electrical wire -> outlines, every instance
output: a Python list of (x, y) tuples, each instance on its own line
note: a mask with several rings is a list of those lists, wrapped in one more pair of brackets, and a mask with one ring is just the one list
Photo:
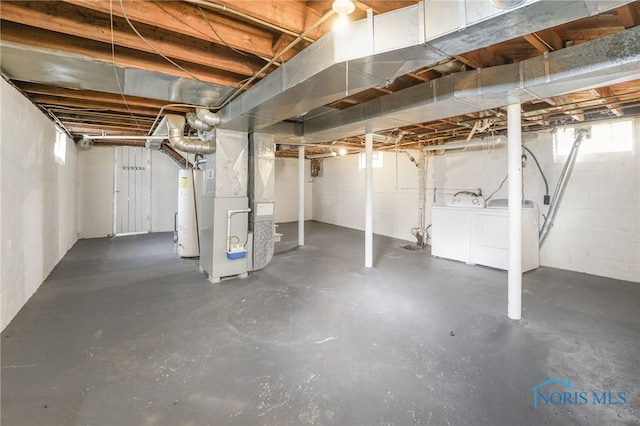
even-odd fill
[(500, 185), (490, 196), (485, 199), (485, 201), (489, 201), (502, 187), (506, 181), (508, 177), (508, 173), (502, 181)]
[(131, 28), (145, 44), (157, 54), (166, 60), (180, 70), (192, 78), (201, 83), (206, 85), (213, 86), (213, 84), (203, 81), (165, 55), (148, 42), (145, 37), (141, 34), (133, 24), (129, 18), (126, 12), (123, 0), (119, 0), (124, 17), (127, 22)]
[(237, 49), (233, 47), (222, 38), (212, 25), (211, 23), (202, 9), (197, 3), (196, 6), (207, 24), (212, 31), (221, 42), (230, 49), (239, 54), (248, 57), (255, 57), (255, 55), (250, 55)]
[(545, 195), (549, 196), (549, 189), (548, 182), (544, 173), (534, 153), (529, 149), (526, 146), (522, 145), (523, 149), (529, 153), (532, 157), (533, 158), (542, 177), (545, 185)]
[(133, 119), (138, 129), (142, 131), (142, 128), (138, 122), (135, 116), (131, 110), (129, 105), (126, 99), (118, 74), (116, 66), (115, 55), (114, 25), (113, 12), (113, 0), (109, 1), (110, 22), (111, 42), (112, 64), (117, 84), (123, 101), (129, 113)]
[(270, 67), (284, 54), (292, 48), (299, 42), (304, 39), (307, 35), (309, 33), (324, 22), (335, 13), (332, 9), (330, 9), (314, 23), (279, 52), (259, 71), (247, 80), (242, 86), (238, 88), (220, 104), (215, 109), (221, 109), (231, 102), (245, 90), (247, 86), (257, 78)]

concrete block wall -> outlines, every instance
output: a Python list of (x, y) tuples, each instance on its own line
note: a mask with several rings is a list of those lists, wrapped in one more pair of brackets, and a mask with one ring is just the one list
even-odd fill
[[(592, 155), (577, 162), (553, 227), (541, 252), (540, 259), (542, 265), (636, 282), (640, 282), (640, 150), (639, 146), (640, 120), (635, 120), (635, 152), (626, 152)], [(430, 156), (427, 173), (427, 197), (426, 224), (431, 223), (431, 206), (444, 204), (456, 191), (481, 189), (485, 197), (497, 190), (493, 198), (507, 198), (508, 182), (498, 189), (507, 172), (506, 144), (505, 140), (495, 146), (448, 152), (443, 155)], [(374, 171), (374, 233), (414, 241), (409, 231), (417, 222), (417, 171), (405, 155), (399, 155), (396, 179), (395, 153), (384, 153), (383, 167)], [(325, 159), (323, 177), (314, 179), (313, 187), (313, 219), (356, 229), (364, 229), (364, 171), (359, 170), (357, 156)], [(553, 140), (550, 131), (535, 134), (523, 134), (524, 143), (536, 156), (547, 178), (552, 196), (565, 159), (554, 159)], [(524, 197), (535, 202), (539, 206), (541, 226), (548, 209), (543, 203), (544, 183), (531, 157), (523, 171)]]
[(57, 159), (54, 153), (57, 135), (55, 125), (21, 94), (5, 81), (0, 79), (0, 278), (0, 328), (4, 329), (50, 273), (55, 266), (77, 240), (76, 196), (76, 180), (77, 152), (72, 140), (63, 137), (64, 155)]
[[(78, 230), (80, 238), (99, 238), (112, 234), (113, 230), (112, 220), (113, 216), (114, 154), (112, 147), (93, 147), (92, 149), (79, 152), (78, 179)], [(178, 174), (179, 166), (161, 152), (152, 151), (151, 160), (151, 203), (150, 224), (151, 232), (164, 232), (173, 231), (174, 225), (174, 215), (177, 210), (178, 186)]]
[[(410, 231), (418, 224), (418, 192), (417, 169), (406, 154), (387, 153), (383, 153), (383, 167), (373, 169), (373, 229), (375, 233), (406, 240), (415, 241)], [(364, 229), (364, 191), (365, 185), (364, 170), (359, 170), (359, 155), (349, 155), (344, 157), (324, 159), (322, 177), (315, 178), (313, 185), (313, 219), (319, 221), (362, 230)], [(417, 152), (411, 153), (416, 158)]]
[[(277, 158), (275, 166), (275, 222), (280, 223), (298, 221), (298, 159), (294, 158)], [(313, 204), (312, 184), (313, 180), (310, 176), (310, 160), (305, 160), (305, 220), (311, 220), (313, 214), (312, 210)]]
[(174, 215), (178, 210), (178, 188), (179, 184), (178, 173), (180, 167), (166, 155), (158, 151), (151, 151), (151, 183), (152, 187), (151, 196), (151, 223), (150, 221), (151, 232), (165, 232), (174, 230)]
[[(636, 282), (640, 282), (640, 156), (638, 150), (638, 125), (640, 121), (636, 120), (635, 151), (592, 155), (580, 158), (576, 163), (553, 226), (541, 252), (541, 264), (554, 267)], [(539, 138), (525, 143), (538, 157), (549, 181), (552, 195), (564, 162), (564, 157), (554, 161), (550, 134), (541, 134)], [(540, 181), (529, 178), (525, 184), (534, 200), (541, 205), (541, 214), (546, 214), (548, 208), (541, 203), (544, 190)], [(528, 172), (533, 172), (533, 165), (527, 167)]]
[(78, 232), (80, 238), (96, 238), (108, 236), (112, 233), (113, 199), (113, 187), (114, 159), (112, 147), (94, 147), (89, 150), (79, 151), (78, 164)]

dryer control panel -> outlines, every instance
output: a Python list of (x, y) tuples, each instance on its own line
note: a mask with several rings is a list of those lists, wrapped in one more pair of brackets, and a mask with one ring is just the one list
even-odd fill
[(469, 207), (484, 208), (486, 207), (486, 203), (483, 197), (479, 195), (471, 193), (464, 192), (455, 194), (452, 198), (447, 201), (446, 205), (452, 207)]

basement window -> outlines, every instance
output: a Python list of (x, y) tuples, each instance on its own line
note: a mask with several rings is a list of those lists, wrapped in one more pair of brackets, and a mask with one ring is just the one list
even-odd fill
[[(383, 153), (375, 150), (372, 154), (372, 164), (373, 168), (383, 168)], [(363, 152), (359, 154), (359, 170), (363, 170), (366, 169), (366, 154), (367, 153)]]
[(66, 161), (66, 147), (67, 137), (66, 133), (57, 127), (56, 128), (56, 138), (54, 146), (54, 155), (56, 163), (59, 164), (64, 165)]
[[(633, 120), (628, 120), (619, 120), (598, 124), (592, 125), (590, 129), (590, 135), (584, 139), (580, 146), (577, 161), (596, 161), (600, 159), (607, 159), (601, 154), (614, 153), (633, 153)], [(554, 135), (554, 158), (556, 162), (563, 161), (568, 156), (575, 139), (576, 132), (579, 128), (569, 127), (559, 129)]]

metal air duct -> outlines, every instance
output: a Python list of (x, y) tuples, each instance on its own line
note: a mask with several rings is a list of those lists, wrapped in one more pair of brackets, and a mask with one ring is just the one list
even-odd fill
[(199, 119), (195, 113), (188, 113), (187, 112), (186, 117), (187, 122), (190, 126), (192, 128), (199, 131), (209, 131), (213, 129), (213, 127), (206, 123), (200, 119)]
[(216, 150), (215, 142), (199, 140), (193, 140), (185, 138), (184, 135), (185, 117), (174, 114), (166, 114), (165, 116), (168, 133), (168, 139), (174, 149), (184, 152), (199, 154), (213, 154)]
[(284, 120), (312, 113), (317, 108), (371, 87), (382, 87), (399, 76), (415, 69), (432, 65), (460, 54), (599, 13), (629, 3), (631, 0), (566, 0), (561, 2), (545, 0), (530, 0), (522, 6), (505, 10), (496, 8), (488, 1), (466, 0), (430, 0), (350, 24), (343, 32), (332, 31), (298, 54), (247, 91), (236, 98), (220, 111), (221, 127), (238, 130), (254, 131)]
[(84, 56), (0, 40), (0, 57), (2, 57), (2, 72), (11, 79), (64, 87), (72, 89), (82, 89), (162, 100), (173, 103), (181, 103), (197, 105), (212, 105), (226, 98), (234, 89), (230, 87), (174, 76), (162, 73), (124, 67), (107, 62), (100, 62)]
[(212, 112), (205, 108), (196, 108), (196, 114), (198, 119), (199, 119), (207, 125), (211, 127), (217, 127), (221, 122), (219, 114)]
[(366, 122), (375, 133), (429, 120), (435, 120), (492, 109), (514, 103), (521, 103), (535, 99), (541, 99), (609, 84), (614, 84), (637, 79), (640, 65), (640, 25), (624, 31), (518, 63), (498, 66), (449, 75), (341, 110), (337, 110), (305, 121), (302, 134), (307, 140), (317, 142), (328, 141), (350, 136), (362, 135)]

